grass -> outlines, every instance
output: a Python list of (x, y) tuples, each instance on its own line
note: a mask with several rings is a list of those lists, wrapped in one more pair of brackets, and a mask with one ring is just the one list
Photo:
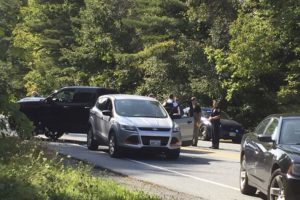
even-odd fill
[(114, 182), (105, 178), (93, 177), (91, 174), (91, 166), (80, 164), (73, 166), (64, 165), (64, 160), (57, 155), (53, 153), (43, 150), (42, 145), (37, 142), (31, 141), (23, 141), (16, 138), (0, 138), (0, 200), (28, 200), (35, 199), (42, 200), (46, 199), (53, 200), (91, 200), (95, 199), (116, 200), (131, 199), (129, 200), (148, 199), (159, 199), (158, 197), (149, 195), (142, 192), (138, 192), (130, 191)]

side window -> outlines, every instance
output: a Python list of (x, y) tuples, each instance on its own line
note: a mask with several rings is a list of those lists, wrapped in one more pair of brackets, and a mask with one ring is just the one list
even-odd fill
[(82, 92), (78, 91), (80, 92), (76, 92), (73, 97), (73, 101), (71, 102), (76, 103), (92, 104), (92, 102), (94, 98), (95, 94), (91, 92)]
[(106, 107), (105, 109), (108, 110), (112, 111), (112, 102), (109, 98), (108, 100), (107, 98)]
[(59, 92), (52, 97), (56, 98), (59, 102), (64, 103), (70, 103), (72, 102), (75, 91), (73, 90), (63, 90)]
[(270, 118), (264, 120), (256, 127), (255, 132), (257, 135), (263, 134), (266, 128), (266, 127), (268, 124), (270, 120)]
[(100, 110), (102, 111), (106, 109), (106, 106), (107, 98), (99, 98), (96, 104), (96, 107)]
[(277, 119), (273, 118), (271, 122), (271, 124), (270, 122), (264, 134), (265, 135), (270, 135), (270, 136), (274, 133), (276, 132), (278, 125), (279, 121)]

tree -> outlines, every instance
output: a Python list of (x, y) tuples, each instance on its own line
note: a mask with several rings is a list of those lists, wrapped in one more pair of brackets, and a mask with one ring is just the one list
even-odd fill
[(245, 1), (241, 5), (238, 17), (230, 27), (230, 33), (232, 38), (229, 43), (229, 49), (216, 49), (207, 51), (210, 59), (216, 63), (217, 72), (222, 76), (222, 87), (227, 90), (227, 100), (235, 102), (241, 109), (240, 115), (248, 120), (245, 124), (254, 124), (266, 115), (280, 111), (280, 102), (289, 102), (298, 95), (294, 88), (299, 88), (298, 75), (296, 75), (298, 69), (299, 57), (296, 46), (299, 46), (299, 31), (299, 27), (295, 19), (299, 19), (299, 6), (297, 1), (283, 1), (271, 2), (267, 1), (251, 2)]

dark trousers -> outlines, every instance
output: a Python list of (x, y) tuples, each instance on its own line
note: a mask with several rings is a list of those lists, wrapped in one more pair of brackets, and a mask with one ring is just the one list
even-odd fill
[(212, 146), (218, 148), (219, 148), (219, 144), (220, 132), (220, 124), (218, 123), (214, 124), (213, 123), (212, 138)]

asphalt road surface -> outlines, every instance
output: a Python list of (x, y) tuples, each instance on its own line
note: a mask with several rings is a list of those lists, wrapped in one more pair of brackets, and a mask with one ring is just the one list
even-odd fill
[(166, 160), (162, 155), (142, 154), (129, 154), (127, 157), (120, 159), (111, 158), (107, 152), (107, 147), (101, 147), (96, 151), (92, 151), (88, 150), (85, 144), (86, 136), (82, 134), (67, 134), (60, 139), (65, 142), (49, 142), (49, 145), (57, 150), (62, 154), (67, 155), (80, 160), (86, 161), (102, 168), (105, 168), (115, 172), (123, 174), (136, 179), (156, 184), (180, 192), (195, 196), (200, 199), (211, 200), (241, 200), (266, 199), (259, 191), (255, 196), (250, 196), (242, 195), (239, 190), (239, 155), (240, 145), (231, 143), (226, 141), (221, 141), (219, 150), (209, 149), (210, 142), (199, 141), (198, 147), (183, 147), (179, 159), (175, 160)]

